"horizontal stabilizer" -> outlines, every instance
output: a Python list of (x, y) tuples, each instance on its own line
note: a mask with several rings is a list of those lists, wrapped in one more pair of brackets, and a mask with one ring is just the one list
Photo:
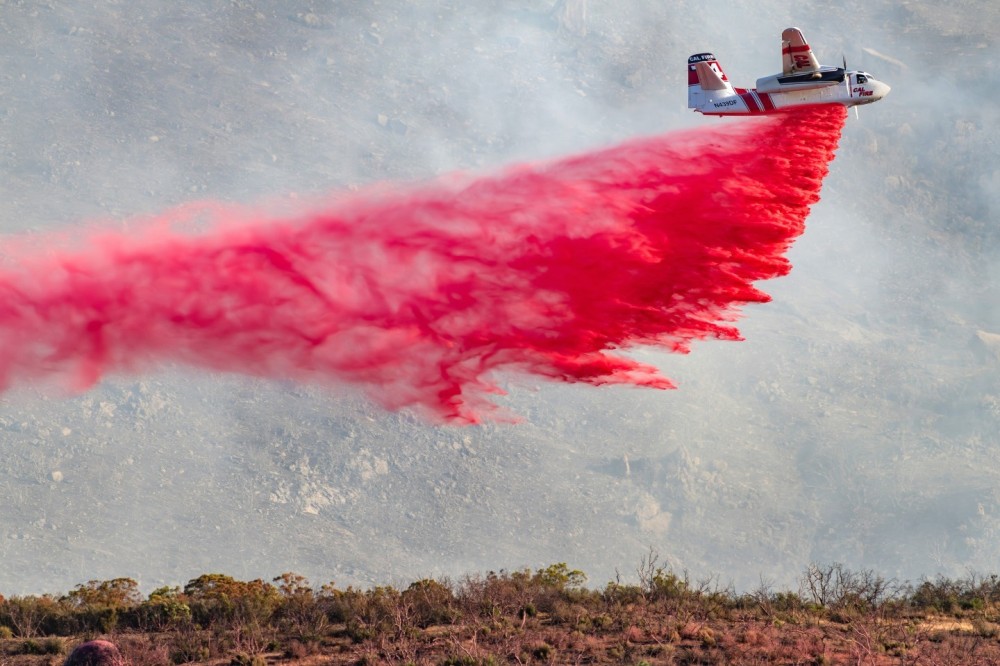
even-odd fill
[(695, 66), (702, 89), (707, 90), (723, 90), (730, 87), (708, 63), (702, 62), (698, 62)]

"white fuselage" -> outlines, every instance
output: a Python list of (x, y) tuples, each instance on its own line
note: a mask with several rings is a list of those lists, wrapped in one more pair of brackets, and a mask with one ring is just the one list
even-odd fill
[[(739, 115), (771, 113), (788, 107), (819, 104), (842, 104), (847, 107), (875, 102), (883, 98), (891, 88), (863, 72), (845, 72), (841, 70), (830, 70), (827, 80), (823, 80), (817, 75), (814, 80), (807, 77), (792, 77), (776, 75), (759, 79), (757, 88), (752, 89), (728, 88), (716, 90), (698, 90), (700, 97), (694, 109), (706, 115)], [(782, 79), (796, 79), (782, 83)]]

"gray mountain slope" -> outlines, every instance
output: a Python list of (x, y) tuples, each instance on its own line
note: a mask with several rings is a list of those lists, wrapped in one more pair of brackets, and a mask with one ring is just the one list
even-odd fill
[(610, 3), (588, 2), (586, 33), (559, 25), (548, 2), (216, 2), (0, 3), (0, 198), (4, 234), (128, 226), (128, 219), (192, 200), (284, 202), (380, 181), (425, 179), (455, 169), (478, 170), (603, 146), (634, 135), (730, 122), (687, 113), (684, 64), (689, 53), (712, 49), (737, 85), (776, 70), (780, 29), (799, 24), (823, 61), (865, 68), (894, 87), (888, 98), (851, 119), (806, 233), (792, 250), (793, 274), (764, 286), (775, 302), (745, 310), (743, 343), (702, 343), (687, 358), (637, 350), (681, 385), (673, 392), (562, 386), (511, 376), (503, 404), (523, 421), (470, 427), (429, 427), (410, 413), (385, 414), (346, 387), (303, 386), (168, 367), (141, 377), (114, 377), (80, 396), (32, 386), (0, 395), (0, 593), (63, 591), (86, 579), (132, 576), (147, 590), (214, 570), (252, 579), (295, 570), (317, 583), (368, 584), (567, 561), (599, 583), (631, 568), (653, 546), (671, 566), (753, 587), (761, 576), (789, 586), (809, 561), (837, 561), (905, 578), (995, 569), (1000, 540), (1000, 420), (998, 272), (1000, 181), (996, 87), (1000, 10), (989, 2), (961, 2), (944, 15), (931, 3), (817, 3), (790, 16), (786, 3)]

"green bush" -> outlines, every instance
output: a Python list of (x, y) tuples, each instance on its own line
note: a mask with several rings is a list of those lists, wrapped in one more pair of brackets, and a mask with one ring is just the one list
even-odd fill
[(35, 639), (28, 639), (23, 641), (17, 649), (18, 653), (24, 655), (60, 655), (64, 653), (66, 648), (63, 640), (56, 637), (52, 637), (41, 640)]
[(444, 659), (439, 662), (439, 666), (479, 666), (479, 662), (471, 656), (465, 655), (460, 656), (451, 656)]
[(547, 643), (542, 642), (533, 647), (532, 652), (532, 656), (537, 659), (543, 661), (548, 661), (552, 659), (555, 653), (555, 648)]
[(34, 639), (26, 639), (17, 647), (17, 653), (25, 655), (38, 655), (43, 654), (41, 644), (40, 642)]
[(230, 666), (267, 666), (267, 662), (264, 656), (259, 654), (251, 656), (245, 653), (239, 653), (232, 658), (230, 662)]
[(536, 571), (533, 581), (545, 587), (551, 587), (561, 590), (571, 588), (581, 588), (586, 581), (586, 576), (581, 570), (570, 569), (566, 563), (558, 563)]
[(60, 655), (65, 653), (66, 649), (66, 644), (61, 638), (55, 637), (45, 638), (42, 642), (43, 650), (43, 654), (56, 655)]
[(502, 662), (498, 661), (494, 656), (488, 656), (482, 659), (477, 659), (467, 655), (460, 656), (450, 656), (438, 662), (438, 666), (499, 666)]

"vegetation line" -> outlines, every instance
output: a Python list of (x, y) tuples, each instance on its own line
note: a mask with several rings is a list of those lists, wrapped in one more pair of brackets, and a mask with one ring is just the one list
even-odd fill
[(1000, 576), (971, 573), (962, 579), (939, 578), (912, 584), (889, 580), (869, 570), (853, 571), (839, 564), (811, 565), (801, 575), (799, 591), (774, 591), (766, 580), (753, 592), (740, 593), (712, 578), (697, 582), (662, 565), (653, 551), (636, 568), (637, 585), (613, 581), (598, 589), (586, 587), (586, 575), (560, 562), (544, 568), (467, 575), (457, 581), (421, 579), (400, 590), (390, 586), (339, 589), (332, 583), (315, 588), (302, 576), (288, 572), (271, 580), (240, 581), (224, 574), (204, 574), (179, 587), (161, 587), (144, 598), (133, 579), (91, 580), (62, 595), (0, 597), (0, 664), (50, 664), (74, 643), (101, 636), (117, 643), (128, 664), (153, 666), (227, 659), (237, 666), (262, 666), (267, 662), (319, 659), (332, 664), (352, 664), (655, 663), (994, 663), (1000, 661)]

